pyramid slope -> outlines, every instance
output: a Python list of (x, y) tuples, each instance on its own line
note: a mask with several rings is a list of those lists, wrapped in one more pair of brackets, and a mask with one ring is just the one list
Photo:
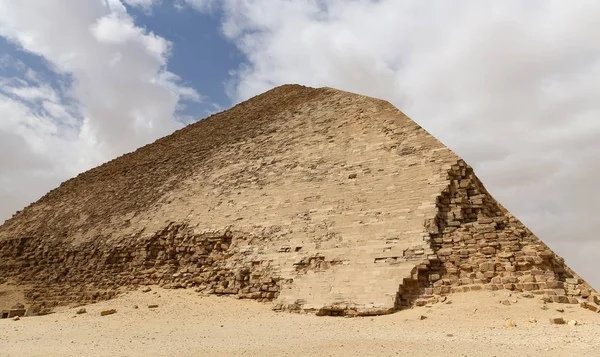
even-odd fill
[(68, 181), (0, 226), (0, 273), (30, 285), (29, 300), (43, 306), (110, 298), (123, 288), (156, 283), (171, 288), (194, 287), (200, 291), (274, 302), (276, 309), (313, 311), (323, 314), (378, 314), (436, 299), (440, 294), (481, 289), (513, 289), (533, 291), (560, 303), (594, 299), (594, 292), (555, 255), (491, 197), (464, 161), (386, 101), (330, 89), (285, 85), (265, 93)]

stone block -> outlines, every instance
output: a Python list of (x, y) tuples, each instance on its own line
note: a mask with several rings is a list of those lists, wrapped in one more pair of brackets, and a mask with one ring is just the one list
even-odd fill
[(519, 280), (520, 281), (524, 283), (531, 283), (536, 281), (534, 276), (530, 275), (524, 275), (520, 277)]
[(554, 289), (553, 288), (555, 295), (560, 296), (566, 296), (566, 293), (564, 289)]
[(517, 283), (518, 281), (517, 277), (511, 276), (504, 276), (506, 277), (502, 277), (502, 283), (504, 284), (513, 283)]
[(107, 310), (104, 310), (100, 312), (101, 317), (102, 316), (105, 316), (113, 314), (114, 314), (118, 311), (115, 309), (111, 309)]
[(569, 303), (569, 298), (566, 296), (556, 296), (556, 295), (552, 297), (553, 302), (558, 303)]
[(482, 254), (491, 255), (496, 253), (496, 249), (492, 247), (485, 247), (481, 249)]
[(491, 271), (495, 271), (495, 264), (490, 262), (486, 262), (479, 265), (479, 270), (482, 272)]

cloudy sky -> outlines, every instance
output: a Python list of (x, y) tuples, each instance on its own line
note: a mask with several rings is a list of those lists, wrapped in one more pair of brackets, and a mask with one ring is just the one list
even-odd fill
[(600, 2), (593, 0), (470, 1), (335, 0), (0, 0), (0, 222), (70, 177), (167, 134), (183, 126), (283, 83), (298, 83), (316, 87), (329, 86), (386, 99), (410, 116), (469, 162), (492, 193), (596, 288), (600, 288), (597, 263), (600, 258), (600, 238), (597, 232), (596, 202), (600, 202), (600, 38)]

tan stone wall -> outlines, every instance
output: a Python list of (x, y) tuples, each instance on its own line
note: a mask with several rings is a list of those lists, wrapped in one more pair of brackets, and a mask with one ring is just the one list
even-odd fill
[[(597, 293), (577, 275), (565, 265), (564, 260), (558, 256), (520, 222), (494, 200), (474, 174), (472, 169), (461, 160), (448, 170), (448, 186), (437, 199), (438, 215), (426, 222), (429, 242), (431, 248), (430, 253), (413, 272), (413, 276), (405, 281), (399, 292), (399, 298), (404, 306), (414, 303), (422, 304), (435, 295), (481, 290), (506, 290), (528, 292), (549, 302), (568, 303), (592, 302)], [(406, 253), (416, 255), (414, 251)]]
[(585, 297), (587, 286), (570, 279), (578, 279), (560, 259), (495, 202), (467, 166), (454, 153), (387, 102), (335, 90), (283, 86), (192, 125), (154, 143), (69, 180), (0, 227), (0, 275), (31, 287), (26, 295), (41, 308), (76, 302), (88, 302), (111, 298), (123, 290), (150, 284), (273, 302), (276, 309), (313, 312), (324, 315), (363, 315), (388, 313), (439, 295), (465, 290), (508, 288), (534, 292), (562, 302)]
[(75, 249), (67, 247), (39, 250), (35, 241), (21, 239), (7, 242), (1, 251), (0, 268), (6, 278), (15, 277), (23, 284), (30, 284), (35, 287), (25, 292), (29, 302), (44, 307), (51, 307), (66, 303), (81, 303), (109, 299), (124, 289), (144, 285), (158, 285), (168, 288), (194, 288), (201, 292), (220, 294), (233, 294), (240, 298), (256, 299), (260, 301), (270, 301), (277, 298), (281, 282), (271, 268), (268, 261), (246, 261), (241, 259), (238, 245), (244, 245), (246, 237), (229, 231), (197, 234), (184, 225), (169, 225), (149, 239), (135, 244), (102, 251), (81, 245)]

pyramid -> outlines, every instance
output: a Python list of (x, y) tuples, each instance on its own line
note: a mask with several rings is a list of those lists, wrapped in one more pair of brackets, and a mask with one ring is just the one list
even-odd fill
[(0, 225), (0, 277), (24, 286), (28, 302), (39, 308), (109, 299), (124, 291), (155, 284), (168, 288), (195, 288), (200, 293), (226, 295), (272, 303), (274, 310), (302, 311), (325, 315), (377, 315), (438, 301), (443, 295), (481, 290), (523, 291), (555, 303), (579, 303), (592, 308), (599, 302), (597, 293), (568, 267), (560, 258), (488, 193), (471, 168), (453, 152), (386, 101), (332, 89), (287, 85), (278, 87), (69, 180)]

